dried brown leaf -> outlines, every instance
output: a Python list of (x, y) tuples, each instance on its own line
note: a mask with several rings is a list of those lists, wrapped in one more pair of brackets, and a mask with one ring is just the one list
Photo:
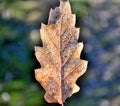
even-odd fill
[(46, 91), (45, 98), (47, 102), (52, 103), (58, 103), (63, 105), (63, 102), (74, 93), (78, 92), (80, 88), (76, 85), (76, 80), (86, 71), (87, 65), (87, 61), (83, 60), (80, 59), (80, 54), (83, 48), (83, 43), (79, 43), (77, 42), (79, 35), (79, 28), (75, 28), (75, 15), (71, 13), (71, 7), (69, 1), (63, 2), (65, 1), (60, 1), (60, 6), (50, 10), (48, 25), (41, 24), (41, 28), (40, 32), (41, 34), (41, 38), (43, 42), (43, 47), (35, 47), (35, 54), (37, 59), (41, 65), (41, 68), (35, 70), (35, 75), (36, 79), (42, 86), (45, 90)]

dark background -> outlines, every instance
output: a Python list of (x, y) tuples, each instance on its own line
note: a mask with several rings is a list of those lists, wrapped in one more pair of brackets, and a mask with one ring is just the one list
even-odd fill
[[(42, 44), (41, 41), (39, 31), (42, 22), (47, 24), (47, 21), (49, 13), (49, 9), (59, 5), (58, 0), (0, 0), (0, 106), (60, 106), (57, 104), (49, 104), (45, 101), (43, 97), (45, 92), (35, 79), (34, 74), (34, 69), (40, 67), (40, 66), (36, 59), (34, 55), (34, 46), (39, 46)], [(120, 106), (120, 4), (119, 0), (70, 0), (72, 7), (73, 13), (75, 13), (77, 18), (76, 27), (81, 27), (81, 32), (80, 36), (79, 41), (83, 41), (85, 46), (84, 47), (81, 58), (85, 59), (89, 61), (87, 72), (81, 77), (77, 81), (77, 83), (81, 88), (80, 92), (75, 94), (70, 98), (66, 100), (65, 106)]]

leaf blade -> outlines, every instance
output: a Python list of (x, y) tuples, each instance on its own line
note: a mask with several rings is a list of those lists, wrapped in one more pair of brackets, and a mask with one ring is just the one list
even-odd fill
[(75, 15), (71, 13), (71, 9), (70, 4), (68, 1), (60, 1), (60, 6), (50, 10), (49, 18), (48, 21), (48, 25), (46, 25), (42, 24), (40, 32), (41, 34), (41, 38), (43, 43), (43, 47), (39, 48), (36, 48), (35, 53), (37, 59), (40, 63), (41, 64), (41, 68), (35, 70), (35, 76), (37, 81), (42, 85), (46, 92), (45, 96), (44, 96), (46, 100), (50, 103), (56, 103), (63, 104), (64, 101), (65, 103), (66, 98), (70, 97), (73, 93), (78, 92), (80, 88), (76, 85), (76, 80), (82, 75), (83, 75), (87, 68), (87, 61), (83, 60), (80, 59), (80, 55), (83, 48), (83, 43), (78, 43), (77, 41), (79, 37), (79, 28), (75, 28)]

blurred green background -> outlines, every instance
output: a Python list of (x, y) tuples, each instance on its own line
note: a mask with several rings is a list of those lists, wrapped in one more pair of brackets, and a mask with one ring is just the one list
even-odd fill
[[(42, 22), (47, 24), (47, 21), (49, 13), (49, 9), (59, 5), (58, 0), (0, 0), (0, 106), (60, 106), (57, 104), (50, 104), (46, 103), (43, 97), (44, 95), (44, 91), (43, 89), (34, 78), (34, 69), (40, 67), (40, 66), (36, 59), (34, 55), (34, 46), (41, 46), (41, 41), (39, 31)], [(116, 0), (70, 0), (72, 7), (73, 13), (77, 14), (76, 25), (77, 27), (81, 27), (81, 32), (79, 41), (83, 41), (85, 46), (84, 47), (81, 58), (85, 59), (89, 61), (89, 66), (87, 71), (82, 77), (78, 79), (77, 84), (81, 87), (81, 91), (79, 93), (75, 94), (70, 98), (66, 100), (65, 106), (120, 106), (120, 45), (120, 2)]]

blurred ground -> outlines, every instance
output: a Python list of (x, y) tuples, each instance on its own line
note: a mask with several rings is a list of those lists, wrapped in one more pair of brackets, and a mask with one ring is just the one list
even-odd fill
[[(0, 106), (60, 106), (56, 104), (50, 104), (46, 103), (44, 99), (43, 100), (44, 91), (40, 85), (37, 82), (34, 77), (34, 69), (39, 67), (39, 64), (36, 59), (34, 55), (34, 46), (37, 45), (37, 46), (42, 44), (40, 39), (39, 32), (41, 22), (47, 24), (48, 14), (49, 9), (54, 7), (59, 4), (57, 0), (35, 0), (37, 1), (31, 0), (1, 0), (0, 3)], [(81, 87), (81, 91), (70, 98), (66, 102), (66, 106), (120, 106), (120, 54), (120, 4), (119, 0), (98, 0), (100, 1), (94, 0), (70, 0), (72, 7), (73, 13), (77, 14), (77, 21), (76, 26), (81, 28), (81, 32), (79, 41), (83, 41), (85, 46), (82, 54), (82, 58), (89, 61), (89, 66), (87, 72), (76, 83)]]

